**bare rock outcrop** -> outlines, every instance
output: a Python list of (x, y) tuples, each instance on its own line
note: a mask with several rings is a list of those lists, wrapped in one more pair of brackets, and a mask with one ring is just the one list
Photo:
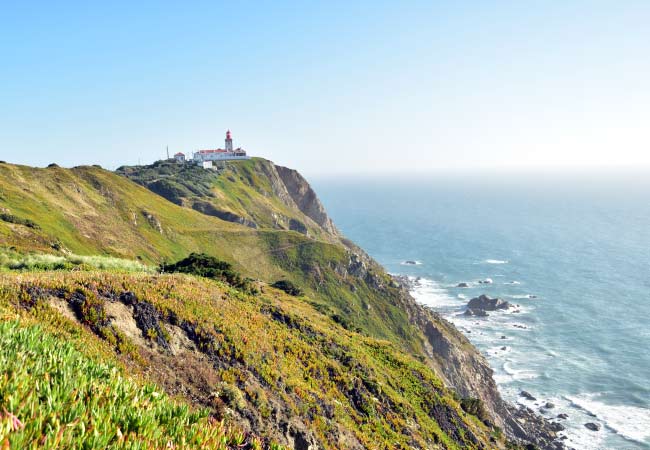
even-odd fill
[(327, 214), (324, 207), (307, 181), (295, 170), (276, 165), (275, 168), (285, 188), (291, 199), (302, 213), (310, 218), (331, 235), (338, 236), (339, 232)]

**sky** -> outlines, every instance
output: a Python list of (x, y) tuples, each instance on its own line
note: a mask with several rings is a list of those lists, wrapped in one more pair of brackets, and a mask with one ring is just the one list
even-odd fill
[(112, 169), (124, 164), (149, 163), (170, 153), (222, 147), (226, 129), (232, 130), (234, 142), (249, 152), (312, 175), (408, 173), (442, 169), (609, 167), (615, 166), (650, 167), (650, 1), (438, 1), (219, 2), (12, 2), (0, 0), (0, 160), (36, 166), (97, 164)]

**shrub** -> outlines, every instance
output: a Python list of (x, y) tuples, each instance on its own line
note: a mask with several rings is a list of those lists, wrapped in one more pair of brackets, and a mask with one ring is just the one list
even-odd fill
[(26, 226), (33, 229), (40, 229), (40, 226), (31, 220), (18, 217), (8, 213), (0, 213), (0, 219), (6, 222), (18, 224)]
[(188, 257), (169, 265), (163, 263), (160, 267), (160, 272), (174, 272), (191, 274), (222, 281), (236, 288), (242, 289), (247, 292), (252, 292), (254, 289), (249, 280), (242, 278), (240, 274), (232, 269), (232, 265), (229, 263), (203, 253), (191, 253)]
[(292, 296), (299, 296), (303, 294), (302, 290), (292, 282), (288, 280), (278, 280), (270, 286), (281, 290)]
[(481, 400), (476, 398), (462, 398), (460, 404), (462, 409), (469, 414), (473, 415), (482, 420), (489, 418), (487, 413)]

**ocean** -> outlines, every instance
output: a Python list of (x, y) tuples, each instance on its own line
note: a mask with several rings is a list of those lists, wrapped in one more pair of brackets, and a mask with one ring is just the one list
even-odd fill
[[(450, 320), (487, 356), (502, 395), (508, 400), (538, 410), (549, 401), (555, 405), (542, 413), (566, 426), (567, 445), (579, 449), (650, 449), (650, 336), (649, 315), (650, 301), (650, 173), (632, 172), (608, 173), (476, 173), (462, 172), (407, 176), (362, 176), (312, 179), (312, 184), (338, 228), (391, 272), (419, 279), (413, 294), (416, 300), (437, 310)], [(517, 306), (506, 312), (495, 312), (484, 318), (463, 316), (468, 300), (481, 294), (502, 298)], [(519, 396), (523, 389), (538, 399), (531, 401)], [(590, 421), (602, 427), (593, 432), (583, 425)], [(568, 414), (568, 420), (554, 419), (560, 414)], [(468, 283), (468, 288), (456, 287), (460, 283)]]

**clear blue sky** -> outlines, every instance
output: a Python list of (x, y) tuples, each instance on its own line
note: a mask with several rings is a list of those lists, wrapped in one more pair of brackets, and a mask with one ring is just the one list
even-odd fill
[(96, 163), (108, 168), (162, 158), (166, 144), (172, 152), (222, 146), (225, 129), (232, 129), (235, 142), (255, 154), (298, 169), (308, 174), (421, 170), (450, 167), (484, 167), (594, 165), (650, 165), (650, 1), (591, 1), (357, 2), (62, 2), (3, 2), (0, 14), (0, 159), (39, 166), (54, 162), (67, 166)]

